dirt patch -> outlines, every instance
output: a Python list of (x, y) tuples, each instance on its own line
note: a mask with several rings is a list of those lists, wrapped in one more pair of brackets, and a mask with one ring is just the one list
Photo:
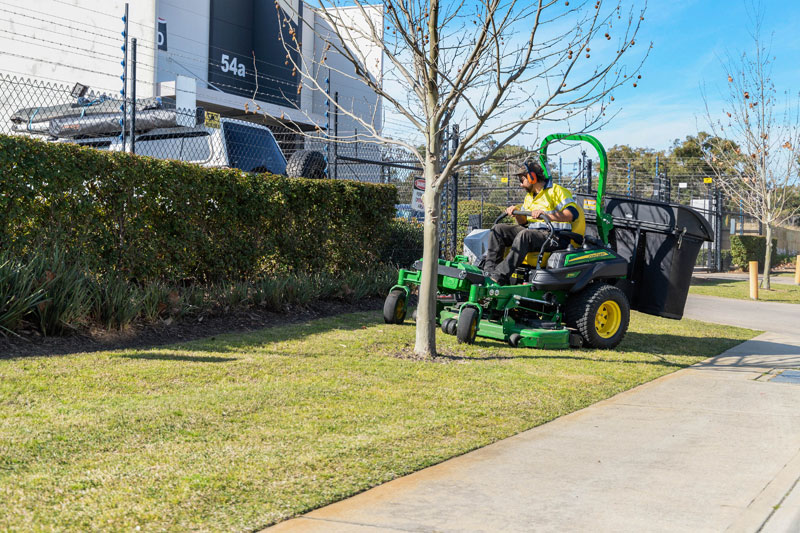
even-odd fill
[(384, 301), (378, 297), (351, 303), (332, 301), (322, 301), (308, 307), (288, 310), (280, 313), (254, 309), (243, 310), (215, 316), (193, 317), (169, 324), (134, 325), (122, 331), (90, 331), (68, 336), (46, 337), (30, 332), (20, 337), (0, 337), (0, 358), (11, 358), (25, 356), (41, 356), (135, 348), (147, 348), (199, 339), (225, 333), (246, 332), (270, 327), (303, 322), (317, 318), (358, 311), (375, 311), (378, 318)]

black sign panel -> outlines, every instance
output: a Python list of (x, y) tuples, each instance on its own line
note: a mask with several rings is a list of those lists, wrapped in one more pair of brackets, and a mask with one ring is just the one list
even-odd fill
[(157, 44), (158, 50), (168, 51), (167, 42), (167, 25), (165, 20), (159, 17), (158, 19), (157, 34)]
[[(208, 79), (211, 84), (225, 92), (285, 106), (299, 107), (300, 97), (298, 90), (300, 75), (293, 72), (292, 61), (286, 62), (286, 52), (279, 36), (281, 30), (288, 43), (292, 43), (289, 27), (297, 31), (297, 41), (301, 42), (301, 28), (291, 22), (291, 14), (285, 14), (274, 0), (211, 0), (211, 15), (209, 33), (209, 56)], [(281, 23), (284, 17), (290, 21), (285, 28)], [(295, 61), (299, 61), (299, 55), (295, 53)], [(302, 0), (299, 4), (302, 11)]]

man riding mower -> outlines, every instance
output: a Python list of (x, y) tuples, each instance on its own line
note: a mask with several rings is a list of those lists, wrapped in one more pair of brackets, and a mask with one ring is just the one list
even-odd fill
[[(483, 267), (489, 277), (500, 285), (508, 285), (511, 277), (524, 262), (527, 254), (542, 249), (547, 252), (565, 248), (575, 239), (582, 240), (585, 230), (585, 217), (581, 208), (575, 201), (568, 190), (546, 178), (543, 169), (538, 163), (526, 161), (514, 168), (513, 174), (519, 179), (520, 186), (527, 191), (521, 210), (531, 213), (532, 222), (524, 215), (515, 215), (517, 224), (495, 224), (491, 231), (488, 243), (488, 249)], [(547, 224), (543, 221), (536, 221), (542, 213), (546, 214), (554, 229), (558, 230), (553, 240), (548, 241)], [(509, 206), (506, 211), (507, 216), (512, 216), (520, 209), (516, 206)], [(503, 259), (504, 252), (508, 250), (508, 255)]]
[[(613, 348), (623, 339), (629, 322), (630, 308), (624, 292), (613, 285), (615, 281), (625, 277), (628, 263), (607, 246), (607, 230), (598, 232), (606, 240), (584, 239), (585, 218), (583, 211), (566, 189), (552, 183), (546, 172), (546, 147), (552, 141), (558, 139), (582, 140), (593, 144), (600, 157), (600, 181), (596, 203), (597, 209), (602, 210), (602, 198), (607, 168), (605, 150), (594, 137), (583, 135), (550, 135), (543, 141), (539, 165), (529, 163), (518, 169), (521, 184), (529, 192), (523, 205), (531, 210), (517, 210), (514, 205), (507, 210), (521, 225), (515, 226), (496, 224), (506, 213), (499, 217), (489, 237), (489, 250), (484, 268), (490, 269), (489, 275), (460, 255), (453, 261), (439, 260), (438, 273), (437, 320), (445, 333), (455, 334), (460, 342), (473, 343), (478, 336), (502, 340), (516, 346), (547, 348), (566, 348), (583, 344), (598, 348)], [(384, 305), (384, 318), (387, 323), (401, 323), (405, 317), (405, 304), (410, 294), (410, 286), (420, 284), (422, 272), (400, 269), (397, 284), (390, 291)], [(608, 216), (599, 211), (598, 221), (604, 225), (610, 224)], [(508, 257), (501, 261), (504, 248), (510, 248)]]

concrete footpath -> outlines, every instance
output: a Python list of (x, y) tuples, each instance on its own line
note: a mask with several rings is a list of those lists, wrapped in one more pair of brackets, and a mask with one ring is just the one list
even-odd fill
[(378, 487), (269, 529), (275, 532), (497, 532), (535, 531), (800, 532), (800, 385), (771, 380), (783, 370), (800, 367), (800, 305), (767, 303), (689, 296), (686, 317), (768, 330), (762, 335), (709, 360), (661, 378), (531, 430)]

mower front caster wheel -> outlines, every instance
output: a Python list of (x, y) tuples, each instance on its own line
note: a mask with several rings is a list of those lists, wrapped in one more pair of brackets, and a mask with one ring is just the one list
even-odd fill
[(468, 307), (461, 310), (457, 324), (456, 333), (457, 339), (459, 343), (473, 344), (475, 340), (477, 332), (479, 319), (478, 310), (472, 307)]
[(442, 322), (441, 327), (443, 333), (450, 335), (455, 335), (457, 326), (457, 320), (453, 318), (447, 318)]
[(406, 314), (406, 296), (404, 291), (400, 290), (393, 290), (386, 297), (383, 310), (384, 321), (388, 324), (403, 324)]
[(509, 337), (508, 341), (511, 346), (515, 348), (519, 346), (519, 342), (521, 341), (522, 337), (519, 333), (514, 333), (509, 336)]

